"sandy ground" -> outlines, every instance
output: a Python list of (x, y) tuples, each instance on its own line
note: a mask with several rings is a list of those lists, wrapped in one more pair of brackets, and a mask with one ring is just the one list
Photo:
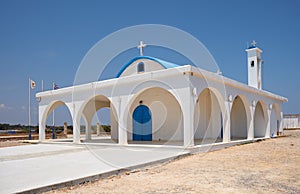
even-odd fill
[(71, 187), (59, 189), (48, 193), (209, 193), (300, 193), (300, 130), (285, 131), (286, 137), (276, 138), (254, 143), (237, 146), (209, 153), (192, 155), (175, 161), (160, 165), (114, 176), (93, 182)]
[(7, 147), (17, 146), (26, 145), (30, 145), (28, 143), (24, 143), (21, 141), (15, 140), (11, 140), (13, 141), (1, 141), (0, 144), (0, 148)]

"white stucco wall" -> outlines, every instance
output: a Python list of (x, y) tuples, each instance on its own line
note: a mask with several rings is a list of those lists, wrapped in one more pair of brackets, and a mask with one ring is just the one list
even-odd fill
[(296, 128), (300, 128), (300, 115), (296, 115), (292, 116), (287, 116), (283, 118), (283, 128), (290, 129)]
[[(204, 117), (200, 116), (200, 122), (196, 129), (208, 129), (206, 133), (207, 137), (213, 137), (220, 133), (221, 117), (219, 112), (222, 112), (226, 134), (230, 134), (234, 137), (252, 138), (250, 132), (248, 135), (248, 128), (254, 130), (254, 111), (256, 102), (260, 101), (264, 102), (264, 107), (267, 111), (271, 111), (270, 121), (271, 129), (276, 124), (277, 120), (281, 120), (282, 114), (282, 104), (286, 99), (268, 92), (256, 89), (230, 79), (215, 74), (211, 72), (206, 72), (190, 66), (183, 66), (178, 68), (166, 69), (138, 74), (131, 74), (132, 76), (122, 76), (118, 79), (114, 79), (90, 83), (52, 91), (48, 91), (37, 94), (41, 99), (39, 106), (39, 116), (41, 132), (40, 139), (43, 140), (43, 128), (44, 122), (51, 109), (51, 105), (58, 100), (67, 106), (73, 119), (73, 123), (75, 131), (89, 100), (98, 95), (104, 95), (110, 102), (110, 107), (113, 106), (116, 117), (114, 121), (111, 121), (112, 131), (112, 138), (122, 139), (121, 145), (132, 138), (132, 115), (134, 108), (138, 106), (140, 101), (149, 107), (152, 113), (153, 131), (153, 140), (174, 140), (182, 141), (185, 137), (187, 142), (190, 137), (194, 138), (193, 135), (188, 134), (189, 130), (195, 131), (193, 124), (185, 124), (188, 122), (194, 123), (194, 108), (198, 108)], [(211, 88), (219, 94), (208, 99), (205, 103), (201, 101), (200, 105), (196, 102), (200, 94), (206, 88)], [(126, 70), (128, 74), (136, 72), (136, 66), (132, 65)], [(154, 63), (151, 68), (159, 68), (155, 62), (144, 59), (145, 64)], [(243, 96), (244, 102), (238, 102), (234, 101), (236, 96)], [(78, 134), (74, 134), (74, 142), (78, 142)], [(195, 139), (204, 135), (196, 132)], [(127, 137), (122, 131), (128, 130)], [(235, 115), (231, 118), (233, 122), (230, 122), (230, 115)], [(275, 103), (277, 108), (271, 108)], [(280, 131), (282, 128), (282, 123), (280, 123)], [(135, 61), (136, 65), (140, 61)], [(118, 123), (122, 124), (121, 128)], [(185, 118), (183, 114), (187, 115)]]
[(221, 119), (221, 111), (217, 98), (213, 92), (207, 89), (200, 93), (200, 95), (195, 109), (194, 123), (195, 131), (195, 139), (202, 139), (207, 138), (212, 139), (216, 139), (221, 136), (221, 124), (222, 126)]
[(141, 62), (145, 63), (144, 64), (145, 71), (143, 72), (150, 72), (164, 69), (160, 64), (152, 60), (146, 59), (140, 59), (135, 61), (132, 64), (126, 68), (120, 76), (121, 77), (132, 75), (134, 75), (139, 74), (137, 70), (137, 65)]
[(130, 113), (128, 116), (128, 139), (132, 141), (132, 115), (136, 107), (140, 105), (140, 101), (150, 109), (152, 116), (152, 134), (153, 132), (152, 138), (153, 140), (176, 141), (183, 141), (183, 123), (182, 112), (178, 103), (171, 93), (161, 88), (153, 88), (144, 91), (137, 95), (130, 108)]
[(247, 119), (246, 111), (243, 103), (241, 99), (242, 98), (238, 98), (234, 100), (231, 111), (231, 123), (230, 121), (231, 127), (231, 138), (232, 140), (237, 138), (240, 139), (246, 139), (247, 137), (248, 132)]
[(278, 112), (278, 108), (276, 106), (276, 105), (272, 107), (270, 119), (270, 137), (275, 136), (276, 136), (278, 131), (279, 131), (280, 125), (280, 113)]
[[(261, 53), (262, 51), (258, 48), (253, 48), (251, 49), (247, 49), (246, 51), (248, 55), (248, 85), (260, 89), (262, 88), (261, 69)], [(253, 66), (251, 66), (252, 60), (253, 62)]]
[(257, 103), (256, 108), (255, 106), (254, 119), (254, 137), (265, 137), (266, 135), (266, 130), (268, 119), (264, 114), (263, 108), (261, 104), (262, 103)]
[(110, 111), (110, 118), (111, 134), (111, 139), (118, 140), (118, 124), (117, 115), (114, 109), (111, 108)]

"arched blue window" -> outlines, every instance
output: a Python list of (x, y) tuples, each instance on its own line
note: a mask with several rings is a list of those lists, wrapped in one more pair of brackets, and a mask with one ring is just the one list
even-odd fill
[(141, 73), (145, 71), (144, 63), (142, 62), (140, 62), (137, 66), (137, 72), (140, 73)]

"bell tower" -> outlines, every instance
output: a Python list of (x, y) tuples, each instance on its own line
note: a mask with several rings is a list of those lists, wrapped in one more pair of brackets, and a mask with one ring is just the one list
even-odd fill
[(252, 45), (245, 50), (247, 52), (248, 68), (248, 85), (256, 88), (261, 90), (262, 88), (262, 72), (261, 74), (262, 69), (262, 65), (263, 61), (261, 58), (261, 56), (262, 50), (261, 50), (256, 46), (256, 42), (254, 41), (250, 44)]

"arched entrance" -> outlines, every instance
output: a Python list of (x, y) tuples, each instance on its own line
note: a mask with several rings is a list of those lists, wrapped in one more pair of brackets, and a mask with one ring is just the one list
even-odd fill
[[(136, 94), (128, 104), (128, 113), (126, 117), (127, 121), (127, 132), (128, 143), (137, 143), (135, 138), (133, 140), (134, 134), (141, 133), (135, 131), (137, 126), (139, 126), (142, 122), (143, 127), (147, 127), (146, 131), (149, 130), (147, 133), (149, 136), (148, 139), (152, 144), (162, 145), (160, 144), (177, 145), (183, 145), (183, 116), (181, 108), (176, 98), (172, 93), (165, 89), (160, 87), (153, 87), (142, 90)], [(144, 114), (146, 118), (138, 118), (137, 114), (138, 116)], [(152, 126), (152, 132), (150, 133), (150, 123)], [(149, 134), (152, 134), (152, 139), (150, 140), (150, 136)], [(142, 110), (144, 113), (140, 113)]]
[(91, 141), (95, 143), (117, 143), (118, 135), (118, 125), (116, 113), (114, 108), (111, 103), (110, 99), (103, 95), (98, 94), (89, 99), (85, 104), (83, 108), (81, 116), (85, 119), (85, 131), (86, 135), (85, 140), (87, 141)]
[(272, 137), (276, 136), (280, 129), (280, 113), (279, 108), (277, 104), (273, 104), (271, 112), (270, 121), (270, 137)]
[(246, 106), (243, 100), (240, 96), (237, 96), (234, 100), (232, 105), (230, 119), (230, 123), (231, 129), (230, 134), (231, 140), (236, 140), (247, 139), (248, 133), (248, 124), (249, 120), (247, 115)]
[(140, 105), (134, 110), (133, 115), (133, 137), (133, 141), (152, 141), (152, 118), (150, 109), (146, 106), (144, 105)]
[(194, 134), (195, 145), (204, 144), (208, 144), (217, 142), (221, 142), (223, 137), (223, 116), (221, 106), (217, 96), (214, 91), (206, 87), (200, 94), (197, 100), (197, 103), (195, 108), (194, 121), (194, 125), (195, 129)]
[[(72, 137), (73, 126), (72, 117), (68, 106), (62, 101), (53, 101), (46, 109), (44, 113), (40, 122), (41, 122), (42, 128), (39, 130), (44, 130), (45, 138), (46, 139), (71, 139)], [(64, 126), (66, 123), (66, 130), (64, 130)]]
[(267, 120), (267, 115), (266, 111), (263, 107), (262, 103), (259, 101), (258, 101), (255, 108), (254, 117), (254, 138), (256, 138), (265, 137), (266, 135)]

